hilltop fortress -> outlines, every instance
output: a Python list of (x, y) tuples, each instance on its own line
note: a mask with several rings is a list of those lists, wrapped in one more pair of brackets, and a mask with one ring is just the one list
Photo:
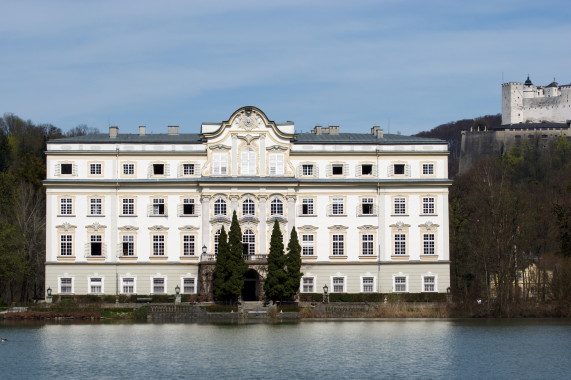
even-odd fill
[(502, 126), (488, 130), (487, 126), (475, 125), (469, 130), (462, 131), (462, 136), (459, 171), (461, 173), (469, 169), (476, 160), (481, 157), (501, 154), (508, 150), (514, 145), (524, 140), (539, 139), (542, 146), (547, 147), (549, 143), (562, 135), (571, 138), (570, 126), (571, 122), (571, 84), (559, 86), (555, 81), (546, 86), (535, 86), (529, 78), (523, 83), (511, 82), (502, 84)]

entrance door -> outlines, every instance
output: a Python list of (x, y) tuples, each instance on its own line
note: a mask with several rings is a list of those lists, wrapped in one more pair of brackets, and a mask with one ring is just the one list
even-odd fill
[(251, 269), (246, 273), (246, 276), (242, 292), (242, 297), (243, 301), (257, 301), (259, 292), (258, 293), (259, 277), (258, 273), (255, 270)]

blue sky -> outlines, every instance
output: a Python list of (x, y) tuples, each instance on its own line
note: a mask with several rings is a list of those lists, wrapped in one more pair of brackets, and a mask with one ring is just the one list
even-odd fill
[(38, 124), (50, 123), (66, 130), (83, 123), (106, 132), (110, 124), (119, 126), (120, 133), (136, 133), (138, 125), (146, 125), (149, 132), (165, 133), (168, 125), (179, 125), (182, 132), (197, 133), (201, 123), (226, 121), (235, 110), (249, 104), (260, 108), (275, 122), (295, 121), (297, 131), (309, 131), (316, 125), (340, 125), (340, 132), (368, 132), (373, 125), (379, 125), (386, 131), (413, 134), (447, 122), (501, 112), (501, 82), (524, 81), (528, 73), (535, 85), (547, 85), (555, 78), (561, 84), (571, 84), (571, 4), (568, 0), (466, 1), (459, 0), (297, 1), (215, 1), (106, 1), (51, 1), (1, 0), (0, 5), (0, 113), (12, 113)]

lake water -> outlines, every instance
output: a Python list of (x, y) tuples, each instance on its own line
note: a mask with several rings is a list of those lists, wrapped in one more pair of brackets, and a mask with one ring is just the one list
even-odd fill
[(54, 324), (32, 325), (0, 323), (0, 335), (9, 340), (0, 344), (0, 379), (82, 379), (137, 378), (152, 379), (183, 378), (206, 379), (224, 378), (243, 379), (406, 379), (415, 378), (512, 379), (571, 379), (571, 320), (528, 320), (389, 320), (367, 321), (316, 321), (295, 323), (209, 324), (190, 323), (96, 324)]

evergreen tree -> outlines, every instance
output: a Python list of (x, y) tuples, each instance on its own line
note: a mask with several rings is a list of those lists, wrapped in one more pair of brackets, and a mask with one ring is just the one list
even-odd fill
[(287, 276), (285, 294), (286, 292), (286, 297), (291, 297), (297, 294), (300, 285), (300, 281), (303, 274), (301, 271), (301, 248), (296, 231), (294, 226), (291, 233), (287, 249), (288, 253), (286, 257), (286, 262)]
[(215, 299), (226, 302), (227, 297), (226, 283), (229, 277), (229, 253), (230, 255), (227, 236), (224, 227), (222, 227), (218, 242), (218, 251), (216, 257), (216, 261), (213, 279), (213, 288)]
[(285, 271), (286, 258), (284, 252), (283, 238), (277, 220), (276, 220), (273, 227), (270, 244), (270, 248), (268, 256), (268, 271), (264, 286), (265, 293), (268, 298), (274, 301), (281, 300), (287, 296), (286, 289), (287, 274)]
[(243, 252), (242, 235), (236, 212), (234, 211), (228, 239), (229, 253), (229, 276), (226, 286), (228, 299), (234, 302), (240, 297), (243, 287), (248, 266), (243, 257)]

